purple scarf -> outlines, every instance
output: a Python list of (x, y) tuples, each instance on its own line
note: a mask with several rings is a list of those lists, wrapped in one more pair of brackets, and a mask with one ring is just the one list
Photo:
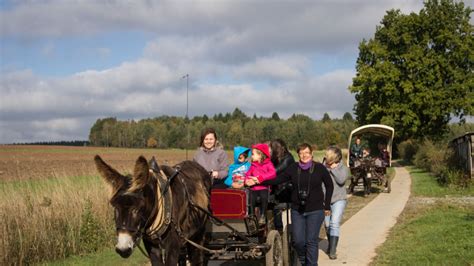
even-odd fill
[(310, 162), (304, 163), (300, 161), (298, 162), (299, 166), (302, 170), (308, 170), (313, 165), (313, 161), (312, 160), (308, 161)]

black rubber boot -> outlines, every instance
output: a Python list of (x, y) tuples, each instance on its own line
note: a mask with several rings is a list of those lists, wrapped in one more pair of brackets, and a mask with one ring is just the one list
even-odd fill
[(339, 237), (337, 236), (330, 236), (330, 240), (329, 241), (330, 245), (329, 252), (329, 258), (332, 260), (337, 259), (336, 250), (338, 242)]
[(329, 256), (330, 252), (330, 236), (328, 230), (329, 232), (329, 229), (325, 229), (328, 231), (326, 231), (327, 241), (328, 243), (326, 252)]

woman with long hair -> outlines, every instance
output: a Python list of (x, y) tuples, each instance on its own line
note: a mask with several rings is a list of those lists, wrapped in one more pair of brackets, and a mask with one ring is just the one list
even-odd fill
[(227, 177), (227, 172), (228, 160), (226, 152), (218, 144), (217, 134), (214, 128), (207, 128), (202, 131), (200, 142), (200, 146), (197, 150), (193, 158), (193, 160), (197, 162), (207, 170), (213, 182), (213, 187), (218, 188), (226, 188), (224, 181), (225, 177)]

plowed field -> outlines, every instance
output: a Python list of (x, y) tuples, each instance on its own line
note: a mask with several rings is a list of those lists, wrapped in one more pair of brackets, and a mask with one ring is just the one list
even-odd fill
[[(21, 145), (4, 145), (0, 147), (0, 181), (17, 180), (26, 180), (70, 176), (83, 176), (98, 175), (93, 160), (94, 156), (98, 154), (108, 163), (122, 173), (131, 173), (136, 159), (142, 154), (148, 159), (155, 156), (159, 164), (164, 164), (173, 165), (186, 159), (186, 152), (182, 150), (139, 149), (113, 148), (83, 147), (51, 146)], [(195, 151), (188, 150), (188, 159), (192, 159)]]

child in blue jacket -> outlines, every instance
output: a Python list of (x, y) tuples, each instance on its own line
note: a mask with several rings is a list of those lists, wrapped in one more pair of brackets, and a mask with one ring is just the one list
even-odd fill
[(224, 182), (228, 187), (231, 187), (236, 189), (240, 189), (244, 187), (244, 182), (245, 174), (249, 169), (251, 164), (247, 159), (250, 155), (251, 149), (244, 147), (240, 146), (236, 146), (234, 149), (234, 163), (229, 166), (228, 176), (226, 178)]

